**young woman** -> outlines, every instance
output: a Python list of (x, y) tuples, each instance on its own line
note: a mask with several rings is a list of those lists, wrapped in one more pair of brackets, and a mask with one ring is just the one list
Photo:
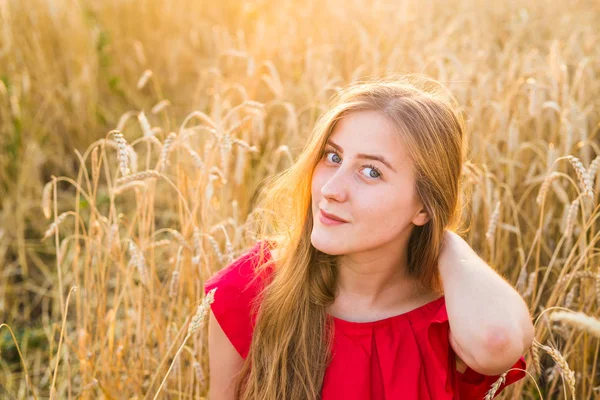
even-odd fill
[(266, 210), (259, 220), (258, 242), (205, 283), (205, 293), (216, 288), (209, 321), (210, 399), (276, 400), (453, 399), (482, 399), (502, 374), (510, 369), (496, 393), (525, 376), (524, 353), (534, 339), (530, 313), (521, 296), (474, 252), (452, 229), (459, 225), (460, 204), (459, 193), (465, 143), (463, 125), (455, 100), (434, 80), (420, 79), (373, 80), (345, 87), (335, 97), (328, 111), (319, 119), (301, 154), (290, 168), (274, 177), (263, 190), (258, 210)]

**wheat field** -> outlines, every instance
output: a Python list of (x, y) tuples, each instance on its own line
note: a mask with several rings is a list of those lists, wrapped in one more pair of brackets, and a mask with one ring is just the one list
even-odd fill
[(471, 0), (424, 1), (333, 0), (329, 1), (83, 0), (0, 0), (0, 371), (0, 398), (14, 399), (104, 399), (206, 398), (208, 375), (205, 316), (211, 298), (203, 298), (203, 281), (233, 260), (255, 240), (253, 223), (264, 211), (253, 207), (263, 180), (291, 164), (332, 94), (341, 86), (360, 79), (388, 74), (423, 73), (441, 81), (455, 93), (467, 118), (469, 152), (464, 171), (466, 239), (480, 255), (517, 288), (529, 305), (536, 327), (535, 343), (526, 355), (528, 376), (504, 390), (498, 399), (600, 399), (600, 275), (598, 239), (600, 139), (600, 3), (592, 0), (556, 1), (527, 0), (491, 2)]

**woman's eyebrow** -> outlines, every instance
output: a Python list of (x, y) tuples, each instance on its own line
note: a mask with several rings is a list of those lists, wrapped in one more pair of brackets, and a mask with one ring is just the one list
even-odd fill
[[(357, 157), (358, 158), (367, 159), (379, 161), (385, 165), (390, 169), (395, 172), (397, 172), (395, 168), (382, 156), (369, 154), (359, 153), (358, 152)], [(330, 139), (326, 143), (333, 147), (343, 155), (343, 149), (337, 144)]]

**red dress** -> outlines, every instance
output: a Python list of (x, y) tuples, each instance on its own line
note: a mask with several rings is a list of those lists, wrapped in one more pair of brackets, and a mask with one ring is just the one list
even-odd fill
[[(460, 400), (482, 399), (499, 376), (485, 376), (469, 368), (463, 373), (457, 372), (454, 353), (449, 343), (449, 325), (444, 296), (403, 314), (371, 322), (352, 322), (333, 317), (335, 329), (332, 360), (326, 371), (321, 394), (323, 400), (407, 399)], [(205, 283), (205, 293), (217, 287), (211, 309), (221, 327), (240, 355), (245, 359), (248, 353), (257, 316), (251, 315), (250, 302), (257, 293), (259, 282), (252, 279), (256, 263), (252, 256), (258, 254), (259, 242), (253, 248), (243, 254), (228, 266), (218, 272)], [(498, 389), (496, 396), (508, 385), (524, 377), (526, 372), (513, 370), (507, 373), (505, 382)], [(521, 357), (512, 368), (526, 369), (525, 359)]]

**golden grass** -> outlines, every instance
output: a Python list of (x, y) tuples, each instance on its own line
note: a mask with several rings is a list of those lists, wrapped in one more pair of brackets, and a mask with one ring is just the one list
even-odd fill
[[(467, 0), (386, 2), (380, 1), (260, 1), (150, 0), (141, 5), (135, 2), (0, 0), (0, 249), (0, 315), (11, 330), (0, 330), (0, 397), (113, 398), (202, 398), (207, 392), (208, 370), (204, 327), (190, 333), (192, 317), (203, 298), (202, 282), (253, 243), (253, 223), (265, 210), (256, 209), (254, 199), (264, 179), (292, 163), (314, 123), (337, 88), (356, 79), (389, 73), (423, 72), (444, 82), (456, 95), (465, 111), (470, 144), (463, 188), (468, 202), (463, 213), (470, 228), (466, 240), (523, 294), (536, 321), (536, 343), (527, 354), (529, 376), (503, 391), (499, 398), (540, 398), (551, 399), (590, 399), (600, 396), (599, 341), (596, 328), (600, 299), (600, 270), (598, 266), (598, 188), (600, 95), (600, 4), (591, 0), (576, 0), (568, 3), (527, 0), (516, 3)], [(577, 314), (558, 314), (557, 308)]]

